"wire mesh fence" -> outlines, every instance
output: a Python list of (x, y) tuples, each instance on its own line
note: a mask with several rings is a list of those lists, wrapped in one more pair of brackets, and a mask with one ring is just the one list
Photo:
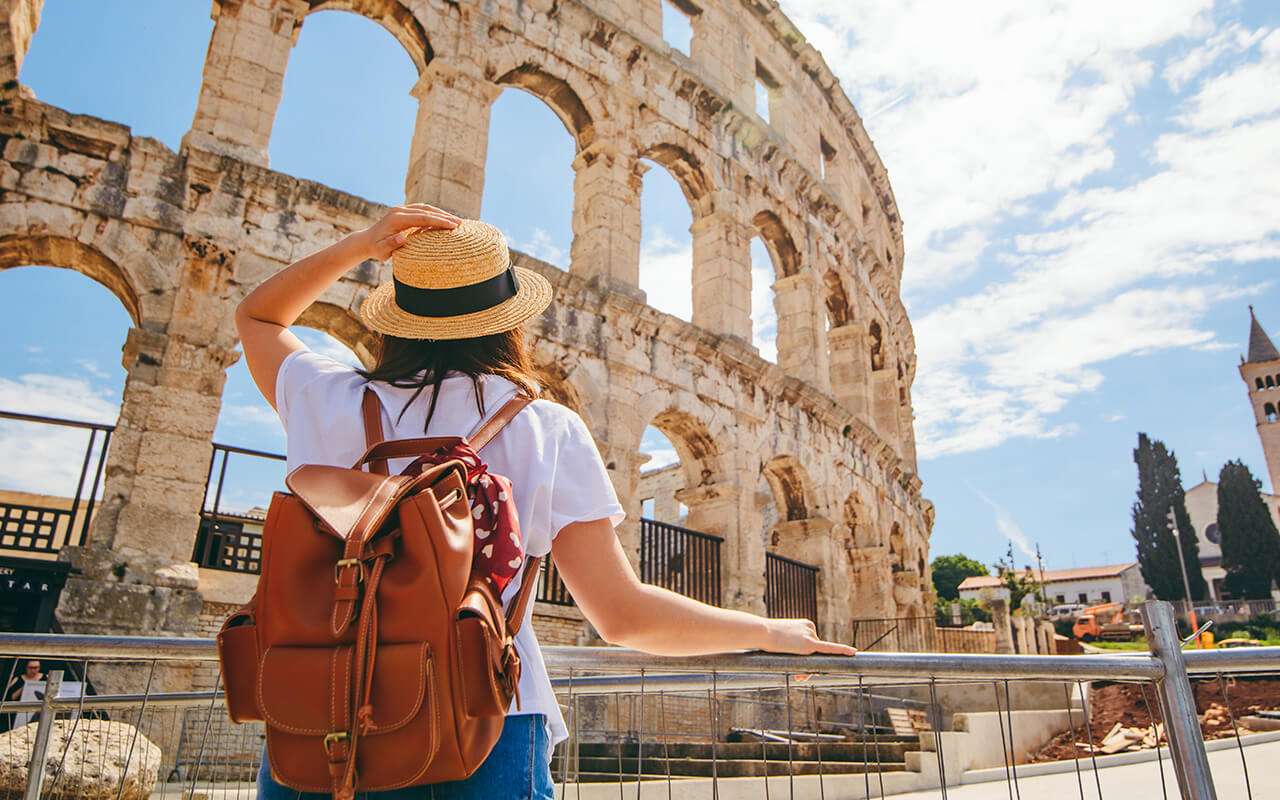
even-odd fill
[[(854, 658), (732, 655), (679, 659), (661, 658), (610, 648), (547, 647), (545, 655), (564, 714), (568, 737), (556, 745), (552, 766), (558, 798), (655, 798), (1080, 797), (1266, 797), (1276, 784), (1280, 732), (1265, 733), (1280, 689), (1280, 650), (1272, 648), (1101, 656), (994, 656), (930, 653), (865, 653)], [(190, 686), (214, 657), (212, 641), (0, 634), (0, 656), (42, 656), (49, 673), (32, 682), (21, 678), (28, 659), (13, 662), (1, 713), (14, 729), (0, 736), (0, 764), (9, 765), (7, 793), (47, 798), (251, 798), (263, 750), (263, 726), (230, 723), (216, 685)], [(34, 752), (41, 769), (15, 777)]]

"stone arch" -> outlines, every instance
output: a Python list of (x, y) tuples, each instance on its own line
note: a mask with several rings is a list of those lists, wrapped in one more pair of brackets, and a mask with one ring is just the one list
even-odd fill
[(141, 297), (135, 282), (119, 265), (96, 248), (73, 239), (55, 236), (14, 234), (0, 237), (0, 270), (28, 265), (70, 269), (80, 273), (102, 285), (118, 298), (128, 313), (135, 327), (142, 327), (143, 318)]
[(781, 510), (785, 510), (785, 521), (794, 521), (808, 518), (813, 507), (811, 483), (805, 470), (794, 456), (776, 456), (763, 464), (761, 471), (769, 485), (774, 498), (775, 505)]
[(884, 369), (886, 364), (886, 348), (880, 323), (873, 320), (869, 327), (869, 353), (872, 371), (878, 371)]
[(706, 425), (689, 413), (669, 407), (652, 418), (648, 424), (659, 430), (672, 444), (675, 448), (686, 477), (686, 488), (692, 488), (713, 483), (720, 477), (720, 455), (715, 439)]
[(824, 294), (824, 300), (831, 329), (849, 325), (853, 320), (854, 313), (842, 278), (836, 268), (830, 268), (823, 274)]
[(714, 184), (703, 162), (689, 149), (683, 146), (665, 142), (646, 147), (638, 153), (638, 157), (651, 160), (663, 167), (676, 181), (687, 199), (695, 221), (711, 213)]
[(580, 393), (570, 380), (566, 369), (558, 363), (543, 363), (535, 361), (534, 370), (534, 378), (537, 382), (544, 398), (551, 400), (568, 408), (583, 418), (584, 401)]
[(353, 311), (325, 302), (315, 302), (300, 315), (295, 324), (321, 331), (333, 337), (351, 350), (365, 367), (373, 366), (378, 350), (378, 336), (367, 328)]
[(776, 275), (780, 278), (798, 274), (802, 266), (800, 254), (786, 228), (779, 217), (773, 211), (765, 210), (756, 214), (752, 220), (753, 227), (767, 248), (774, 264)]
[(591, 144), (595, 137), (593, 116), (584, 103), (579, 92), (574, 89), (567, 80), (551, 73), (538, 64), (528, 61), (493, 77), (486, 69), (486, 76), (499, 86), (509, 86), (526, 91), (546, 103), (559, 118), (575, 141), (578, 151), (583, 150)]
[[(435, 54), (423, 24), (401, 0), (308, 0), (310, 7), (308, 14), (330, 10), (347, 11), (366, 18), (382, 26), (402, 45), (420, 74), (433, 59)], [(419, 6), (430, 9), (429, 5)]]

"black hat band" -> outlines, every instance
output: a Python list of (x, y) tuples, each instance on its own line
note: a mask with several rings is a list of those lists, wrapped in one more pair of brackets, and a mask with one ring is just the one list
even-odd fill
[(428, 289), (412, 286), (393, 278), (396, 306), (407, 312), (422, 317), (455, 317), (477, 312), (496, 306), (517, 295), (520, 287), (514, 267), (509, 267), (506, 271), (479, 283), (443, 289)]

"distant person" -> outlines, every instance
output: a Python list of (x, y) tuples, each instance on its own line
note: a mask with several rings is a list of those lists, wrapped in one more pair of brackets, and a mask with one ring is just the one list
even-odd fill
[[(24, 671), (12, 678), (6, 688), (4, 697), (6, 701), (20, 701), (27, 681), (43, 681), (45, 677), (41, 670), (41, 662), (37, 659), (30, 659), (26, 661)], [(5, 731), (14, 728), (15, 714), (3, 714), (3, 724)], [(23, 714), (21, 718), (30, 721), (30, 715)]]
[(20, 701), (26, 681), (39, 681), (44, 680), (44, 675), (41, 671), (41, 662), (36, 659), (31, 659), (26, 662), (24, 671), (11, 680), (6, 690), (6, 699), (10, 701)]
[[(505, 240), (495, 228), (479, 221), (464, 220), (422, 203), (393, 208), (383, 219), (286, 268), (252, 291), (239, 305), (236, 320), (246, 364), (265, 399), (276, 409), (287, 432), (287, 469), (306, 464), (350, 466), (367, 450), (360, 408), (366, 387), (376, 394), (390, 439), (469, 434), (517, 394), (537, 398), (524, 326), (543, 312), (552, 300), (552, 285), (538, 274), (512, 265)], [(821, 641), (811, 620), (767, 619), (739, 611), (713, 607), (638, 580), (613, 530), (624, 515), (588, 427), (572, 409), (538, 398), (522, 410), (480, 454), (492, 472), (512, 479), (521, 550), (532, 557), (552, 554), (557, 569), (588, 621), (610, 642), (664, 655), (691, 655), (749, 649), (802, 654), (818, 652), (853, 655), (851, 646)], [(396, 790), (396, 798), (552, 798), (548, 745), (568, 736), (530, 623), (531, 603), (514, 642), (522, 663), (518, 709), (508, 713), (500, 740), (486, 761), (467, 780)], [(346, 273), (364, 262), (388, 259), (394, 251), (392, 279), (369, 294), (360, 310), (365, 324), (379, 335), (374, 365), (358, 371), (310, 350), (289, 329), (303, 312)], [(275, 782), (264, 758), (259, 778), (258, 800), (297, 800), (300, 794)], [(508, 605), (517, 587), (513, 579), (504, 595)], [(516, 575), (521, 562), (513, 557), (508, 575)], [(393, 474), (412, 459), (395, 459)]]

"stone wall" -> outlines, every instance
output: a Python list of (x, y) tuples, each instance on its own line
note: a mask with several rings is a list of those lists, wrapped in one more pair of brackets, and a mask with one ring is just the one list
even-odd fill
[[(845, 639), (854, 617), (928, 616), (932, 604), (926, 554), (933, 513), (916, 474), (910, 391), (915, 372), (914, 338), (898, 293), (903, 260), (901, 222), (887, 175), (855, 111), (823, 60), (770, 0), (706, 0), (692, 19), (694, 38), (687, 57), (661, 40), (661, 0), (409, 3), (398, 0), (310, 3), (299, 0), (215, 0), (213, 30), (193, 125), (177, 153), (121, 124), (79, 115), (37, 101), (13, 79), (0, 87), (0, 268), (40, 265), (77, 269), (112, 290), (133, 319), (122, 357), (129, 376), (108, 460), (104, 498), (85, 548), (63, 554), (81, 570), (69, 582), (58, 617), (67, 631), (192, 633), (201, 625), (201, 578), (190, 558), (226, 368), (238, 358), (232, 318), (237, 301), (272, 272), (376, 220), (385, 208), (267, 167), (267, 146), (292, 45), (312, 9), (350, 9), (383, 24), (417, 64), (419, 114), (406, 164), (406, 196), (474, 216), (480, 209), (490, 104), (503, 87), (517, 87), (544, 100), (562, 119), (576, 142), (572, 249), (567, 270), (515, 256), (553, 281), (557, 301), (531, 329), (546, 392), (583, 414), (629, 516), (619, 535), (634, 559), (638, 542), (640, 438), (648, 424), (661, 429), (680, 453), (689, 527), (723, 536), (725, 604), (762, 613), (766, 550), (819, 566), (819, 615), (824, 634)], [(693, 321), (688, 324), (647, 306), (638, 287), (640, 173), (652, 162), (672, 172), (693, 210)], [(372, 340), (355, 313), (365, 292), (389, 275), (389, 264), (368, 262), (329, 289), (300, 322), (331, 333), (367, 360)], [(761, 236), (774, 259), (779, 363), (765, 362), (749, 342), (750, 238)], [(6, 0), (0, 67), (14, 77), (39, 18), (41, 0)], [(766, 537), (756, 492), (764, 476), (780, 521)], [(752, 112), (756, 75), (772, 81), (770, 123)]]

